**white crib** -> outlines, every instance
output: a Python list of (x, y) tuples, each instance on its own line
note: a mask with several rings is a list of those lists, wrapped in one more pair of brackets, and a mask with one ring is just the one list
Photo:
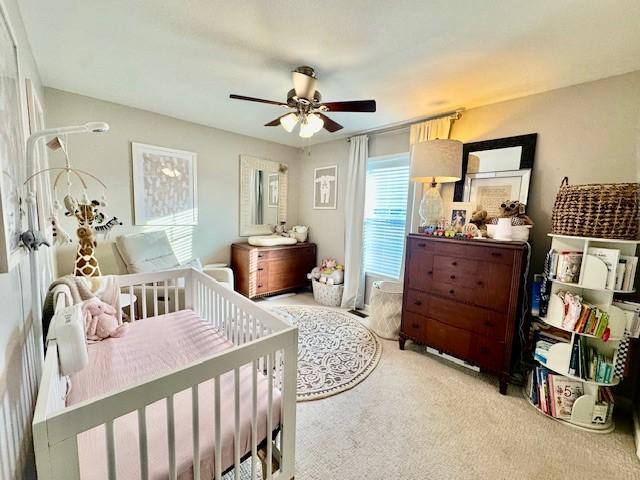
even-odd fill
[[(33, 421), (34, 446), (39, 480), (79, 480), (81, 476), (77, 435), (104, 424), (108, 479), (117, 479), (116, 458), (128, 452), (119, 452), (114, 439), (114, 420), (132, 412), (137, 412), (140, 479), (150, 478), (147, 447), (146, 407), (163, 399), (166, 403), (168, 478), (176, 479), (176, 428), (183, 427), (174, 423), (174, 395), (190, 389), (193, 439), (193, 477), (200, 479), (200, 441), (205, 432), (200, 432), (198, 385), (211, 380), (215, 382), (215, 420), (209, 431), (215, 443), (215, 459), (221, 458), (221, 415), (235, 416), (234, 465), (235, 478), (240, 479), (241, 452), (239, 443), (240, 413), (239, 367), (252, 365), (251, 478), (255, 478), (262, 459), (266, 479), (290, 479), (294, 478), (296, 415), (297, 329), (240, 295), (226, 288), (201, 272), (191, 269), (182, 269), (155, 273), (124, 275), (119, 277), (121, 293), (137, 299), (136, 308), (131, 308), (129, 314), (133, 322), (167, 313), (190, 309), (233, 342), (233, 347), (184, 367), (110, 394), (69, 406), (65, 406), (66, 379), (60, 374), (56, 341), (50, 340), (47, 347), (42, 378)], [(281, 395), (281, 405), (279, 434), (258, 438), (256, 426), (257, 396), (257, 376), (267, 374), (267, 432), (275, 431), (272, 424), (273, 390), (278, 389)], [(228, 372), (235, 372), (235, 411), (220, 412), (220, 376)], [(215, 461), (215, 479), (219, 480), (223, 474), (220, 461)], [(56, 300), (56, 309), (67, 306), (61, 294)], [(260, 457), (257, 449), (262, 442)]]

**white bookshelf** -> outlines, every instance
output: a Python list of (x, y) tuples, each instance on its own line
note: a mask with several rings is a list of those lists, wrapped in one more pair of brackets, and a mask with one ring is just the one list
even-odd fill
[[(594, 247), (620, 250), (620, 255), (635, 256), (640, 240), (623, 240), (548, 234), (552, 239), (551, 249), (558, 251), (579, 251), (583, 253), (578, 283), (570, 283), (552, 279), (552, 288), (546, 316), (538, 319), (559, 330), (571, 333), (571, 343), (559, 343), (552, 345), (547, 353), (547, 360), (543, 362), (536, 359), (537, 363), (558, 374), (582, 382), (584, 394), (575, 401), (570, 419), (560, 419), (547, 414), (534, 405), (529, 397), (529, 388), (525, 387), (522, 392), (531, 405), (542, 414), (561, 423), (585, 430), (601, 433), (611, 432), (615, 427), (611, 414), (604, 424), (592, 423), (591, 420), (599, 388), (616, 386), (621, 380), (614, 376), (609, 383), (583, 379), (568, 373), (573, 343), (577, 335), (586, 337), (588, 345), (607, 356), (612, 357), (614, 366), (620, 342), (625, 338), (626, 317), (621, 309), (612, 304), (615, 295), (634, 292), (635, 288), (624, 290), (611, 289), (606, 287), (608, 272), (606, 264), (598, 258), (588, 253), (589, 248)], [(610, 335), (606, 342), (599, 337), (566, 329), (562, 326), (563, 308), (562, 300), (555, 293), (562, 290), (580, 295), (586, 302), (608, 312)]]

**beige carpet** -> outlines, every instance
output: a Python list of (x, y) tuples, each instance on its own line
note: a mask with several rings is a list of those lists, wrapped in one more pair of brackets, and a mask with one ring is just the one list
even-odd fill
[[(369, 377), (351, 390), (329, 398), (297, 404), (297, 480), (367, 479), (372, 480), (411, 479), (525, 479), (540, 480), (573, 478), (582, 479), (640, 479), (640, 461), (636, 456), (629, 420), (618, 415), (616, 432), (606, 435), (591, 434), (566, 427), (542, 416), (532, 409), (516, 387), (510, 387), (508, 396), (499, 395), (495, 377), (478, 374), (427, 354), (407, 343), (408, 351), (400, 351), (396, 342), (381, 340), (383, 351), (379, 364)], [(273, 301), (273, 304), (314, 304), (311, 296), (305, 294)]]

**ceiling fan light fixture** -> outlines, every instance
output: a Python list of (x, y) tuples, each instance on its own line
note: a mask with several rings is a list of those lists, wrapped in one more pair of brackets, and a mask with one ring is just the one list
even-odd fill
[(291, 133), (295, 127), (299, 120), (298, 115), (292, 112), (280, 118), (280, 122), (282, 126), (287, 132)]
[(312, 125), (308, 122), (307, 118), (303, 118), (301, 121), (300, 126), (299, 136), (303, 138), (309, 138), (313, 136), (315, 132), (314, 131)]
[(306, 116), (306, 120), (312, 130), (314, 134), (320, 131), (324, 126), (324, 120), (318, 115), (314, 113), (311, 113)]

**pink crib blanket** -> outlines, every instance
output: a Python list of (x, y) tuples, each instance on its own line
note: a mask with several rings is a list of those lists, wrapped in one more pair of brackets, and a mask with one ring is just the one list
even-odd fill
[[(89, 365), (72, 376), (72, 386), (67, 401), (68, 406), (99, 396), (105, 395), (173, 370), (231, 347), (232, 343), (219, 331), (210, 326), (190, 309), (133, 322), (127, 335), (121, 338), (113, 338), (89, 345)], [(163, 399), (146, 407), (149, 479), (168, 479), (168, 455), (166, 403)], [(133, 412), (114, 420), (117, 478), (140, 479), (140, 461), (137, 412)], [(193, 478), (193, 446), (191, 389), (174, 395), (176, 462), (178, 476), (181, 480)], [(212, 380), (199, 385), (199, 417), (201, 472), (203, 478), (212, 478), (215, 464), (214, 411), (214, 382)], [(103, 425), (78, 435), (78, 450), (80, 462), (81, 479), (107, 479), (107, 462), (105, 429)], [(232, 466), (234, 462), (235, 391), (233, 371), (221, 376), (221, 451), (222, 471)], [(240, 455), (244, 455), (251, 450), (252, 389), (252, 370), (250, 364), (240, 368)], [(266, 376), (258, 373), (258, 414), (257, 418), (258, 444), (267, 437), (267, 404), (268, 384)], [(275, 430), (279, 425), (281, 412), (281, 399), (279, 390), (274, 387), (272, 425)]]

